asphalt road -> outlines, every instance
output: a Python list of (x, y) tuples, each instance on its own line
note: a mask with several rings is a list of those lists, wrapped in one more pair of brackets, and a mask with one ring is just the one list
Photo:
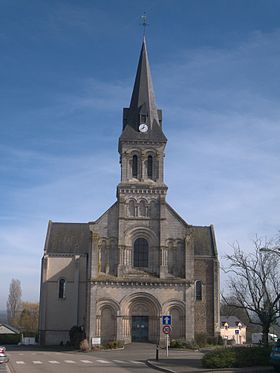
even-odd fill
[(10, 360), (6, 371), (1, 367), (0, 373), (10, 373), (9, 370), (13, 373), (80, 373), (84, 372), (89, 373), (124, 373), (128, 372), (151, 373), (155, 371), (145, 365), (145, 360), (155, 357), (155, 345), (138, 343), (127, 346), (124, 350), (119, 350), (85, 353), (73, 351), (68, 351), (45, 349), (38, 347), (8, 347), (7, 352)]

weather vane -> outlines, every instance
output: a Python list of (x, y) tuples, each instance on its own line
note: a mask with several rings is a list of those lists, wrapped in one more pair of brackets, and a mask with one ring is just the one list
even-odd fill
[(141, 17), (141, 24), (143, 27), (143, 34), (145, 37), (146, 31), (146, 27), (148, 26), (146, 12), (144, 12), (144, 13)]

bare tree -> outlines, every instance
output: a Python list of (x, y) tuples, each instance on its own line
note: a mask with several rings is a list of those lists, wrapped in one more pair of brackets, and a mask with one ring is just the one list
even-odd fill
[(16, 279), (12, 279), (10, 284), (9, 293), (7, 304), (7, 311), (8, 321), (11, 325), (16, 326), (18, 326), (18, 322), (20, 314), (22, 301), (21, 303), (21, 299), (22, 292), (21, 288), (21, 284), (20, 281)]
[[(280, 258), (274, 253), (264, 251), (263, 248), (268, 248), (272, 246), (271, 241), (264, 244), (261, 239), (254, 240), (254, 251), (250, 253), (246, 253), (240, 249), (238, 244), (233, 245), (234, 253), (225, 257), (228, 263), (228, 267), (223, 270), (229, 274), (228, 286), (229, 288), (229, 296), (222, 295), (223, 301), (230, 306), (245, 310), (250, 323), (262, 326), (263, 340), (264, 344), (268, 344), (268, 335), (270, 326), (274, 324), (278, 316), (280, 295)], [(234, 302), (230, 301), (234, 298)]]

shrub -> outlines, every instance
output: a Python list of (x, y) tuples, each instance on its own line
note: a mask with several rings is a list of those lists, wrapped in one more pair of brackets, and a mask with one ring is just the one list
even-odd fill
[(204, 333), (199, 333), (195, 334), (195, 340), (196, 344), (200, 347), (204, 347), (210, 345), (222, 345), (223, 343), (223, 341), (220, 335), (218, 336), (210, 336)]
[(233, 347), (229, 348), (217, 349), (208, 353), (203, 357), (202, 362), (203, 366), (207, 368), (224, 368), (241, 367), (258, 366), (262, 366), (269, 365), (269, 361), (270, 349), (261, 347)]
[(111, 349), (122, 348), (124, 345), (122, 341), (111, 341), (107, 342), (105, 345), (101, 346), (105, 349)]
[(81, 327), (77, 326), (73, 326), (70, 330), (69, 332), (70, 342), (72, 346), (76, 348), (80, 348), (80, 343), (84, 338), (85, 336), (83, 331)]
[(17, 344), (19, 343), (21, 339), (21, 335), (19, 334), (1, 334), (0, 337), (0, 344), (4, 344), (2, 345), (9, 344)]
[(80, 343), (80, 350), (84, 352), (88, 352), (89, 350), (89, 344), (87, 340), (88, 339), (83, 339)]
[(196, 334), (195, 335), (195, 341), (199, 347), (205, 347), (208, 343), (208, 339), (209, 337), (204, 333), (198, 333)]
[(197, 349), (198, 347), (198, 346), (194, 341), (178, 340), (171, 340), (170, 345), (171, 348), (189, 349)]

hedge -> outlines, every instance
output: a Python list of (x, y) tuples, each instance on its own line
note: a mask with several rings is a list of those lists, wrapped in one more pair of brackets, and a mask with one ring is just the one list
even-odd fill
[(21, 335), (19, 334), (0, 334), (0, 344), (4, 344), (2, 345), (9, 344), (17, 344), (19, 343), (21, 339)]
[(259, 366), (264, 366), (269, 365), (269, 358), (271, 350), (270, 348), (260, 347), (232, 347), (230, 348), (216, 349), (204, 355), (202, 362), (203, 366), (207, 368), (225, 368)]

